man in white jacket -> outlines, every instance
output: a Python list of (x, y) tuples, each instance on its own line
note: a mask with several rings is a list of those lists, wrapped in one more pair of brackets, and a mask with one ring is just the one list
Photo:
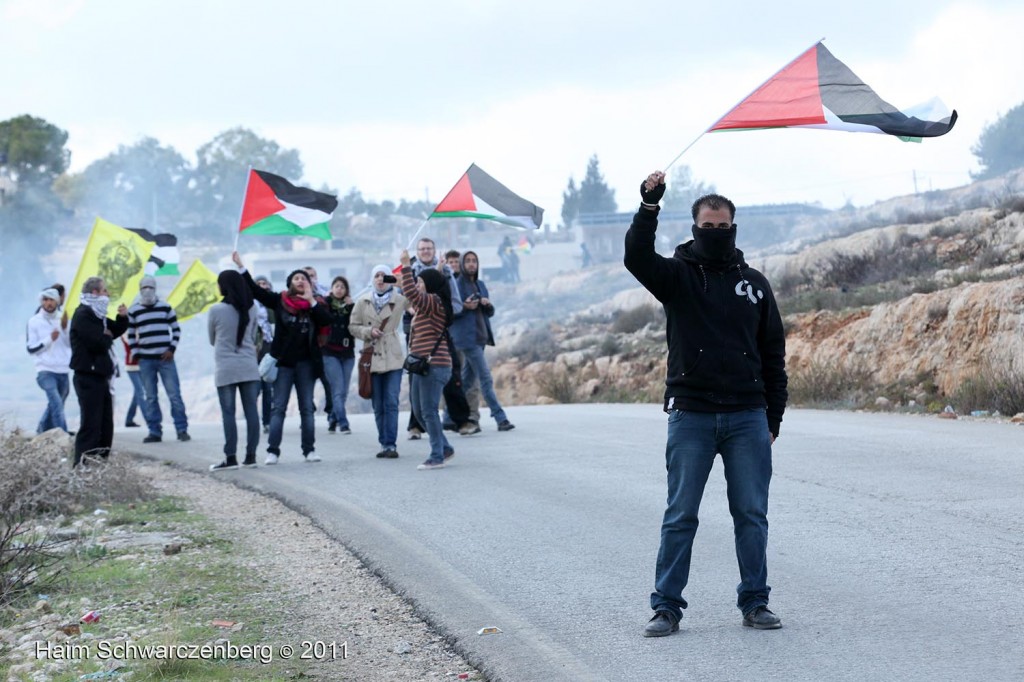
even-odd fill
[(55, 288), (48, 288), (40, 293), (40, 310), (28, 321), (26, 343), (27, 351), (33, 356), (37, 373), (37, 383), (47, 396), (47, 406), (37, 427), (38, 434), (56, 427), (68, 432), (63, 405), (69, 393), (69, 379), (71, 351), (66, 319), (62, 319), (59, 309), (61, 295)]

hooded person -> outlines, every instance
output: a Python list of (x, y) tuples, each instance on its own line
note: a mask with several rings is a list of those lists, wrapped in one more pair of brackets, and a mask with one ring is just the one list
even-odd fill
[(294, 270), (286, 277), (286, 291), (276, 293), (264, 289), (253, 280), (237, 251), (232, 254), (232, 258), (254, 299), (273, 313), (275, 321), (274, 335), (269, 354), (276, 360), (277, 372), (272, 391), (273, 403), (265, 465), (275, 465), (279, 463), (284, 422), (289, 400), (294, 386), (299, 409), (301, 452), (306, 462), (318, 462), (322, 459), (315, 451), (315, 441), (313, 391), (316, 374), (315, 365), (320, 353), (317, 341), (319, 330), (330, 325), (330, 315), (322, 301), (316, 297), (307, 274), (303, 269)]
[(246, 423), (246, 446), (243, 467), (256, 467), (256, 452), (259, 444), (260, 424), (256, 401), (260, 390), (260, 379), (255, 342), (258, 322), (258, 316), (252, 292), (240, 273), (234, 270), (225, 270), (218, 274), (218, 286), (224, 301), (214, 304), (209, 310), (207, 323), (209, 340), (214, 349), (214, 380), (217, 390), (225, 438), (224, 461), (210, 466), (212, 472), (238, 469), (237, 453), (238, 435), (235, 414), (236, 393), (240, 398)]
[(133, 358), (137, 360), (145, 396), (146, 406), (144, 413), (149, 433), (144, 439), (144, 443), (162, 442), (162, 412), (159, 401), (158, 385), (162, 384), (171, 406), (171, 413), (178, 441), (189, 441), (187, 412), (180, 392), (180, 383), (175, 361), (175, 354), (180, 341), (181, 331), (175, 310), (165, 301), (158, 297), (156, 279), (152, 276), (143, 276), (140, 281), (138, 299), (128, 310), (129, 344)]
[(47, 405), (35, 431), (40, 433), (57, 427), (67, 432), (64, 405), (70, 389), (69, 377), (71, 354), (69, 335), (63, 323), (59, 307), (62, 297), (57, 289), (50, 287), (39, 293), (39, 309), (28, 322), (26, 332), (26, 349), (33, 359), (37, 375), (35, 380), (46, 396)]
[[(495, 311), (485, 284), (479, 277), (480, 264), (478, 255), (472, 251), (466, 251), (462, 256), (460, 265), (459, 294), (463, 302), (463, 311), (456, 316), (451, 328), (451, 335), (456, 349), (463, 353), (465, 360), (462, 370), (462, 382), (465, 387), (473, 387), (479, 380), (480, 392), (488, 406), (499, 431), (506, 432), (515, 428), (509, 420), (496, 395), (490, 370), (484, 355), (485, 346), (495, 344), (490, 321)], [(479, 431), (478, 401), (470, 404), (472, 422), (476, 425), (475, 432)]]
[(380, 264), (372, 267), (368, 291), (358, 298), (353, 308), (349, 323), (349, 330), (355, 338), (362, 340), (363, 348), (373, 347), (370, 361), (371, 399), (377, 430), (379, 449), (376, 456), (383, 459), (398, 459), (397, 442), (399, 399), (405, 350), (399, 334), (404, 313), (408, 306), (408, 300), (395, 284), (396, 279), (387, 265)]

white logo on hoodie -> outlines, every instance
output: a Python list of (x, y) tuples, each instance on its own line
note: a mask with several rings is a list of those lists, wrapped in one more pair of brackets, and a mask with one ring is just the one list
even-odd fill
[(753, 286), (745, 280), (741, 280), (735, 287), (735, 293), (739, 296), (746, 296), (752, 304), (757, 304), (759, 299), (763, 299), (764, 295), (761, 290), (755, 290)]

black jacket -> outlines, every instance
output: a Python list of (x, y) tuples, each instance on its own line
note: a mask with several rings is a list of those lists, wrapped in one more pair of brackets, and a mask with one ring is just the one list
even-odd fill
[[(76, 310), (71, 321), (69, 334), (72, 351), (70, 368), (77, 373), (93, 374), (108, 377), (113, 376), (115, 369), (110, 350), (114, 340), (128, 329), (128, 320), (126, 316), (119, 316), (113, 321), (98, 318), (89, 306), (82, 304)], [(103, 332), (108, 328), (112, 335), (108, 336)]]
[(663, 304), (667, 318), (667, 344), (669, 350), (665, 397), (667, 406), (702, 412), (725, 412), (765, 406), (770, 431), (777, 437), (788, 397), (785, 367), (785, 337), (781, 317), (767, 279), (760, 273), (747, 265), (740, 250), (727, 263), (712, 263), (699, 259), (692, 251), (692, 241), (679, 245), (670, 259), (662, 256), (655, 251), (657, 213), (642, 208), (635, 216), (625, 238), (625, 267)]
[(275, 327), (270, 353), (282, 367), (294, 367), (299, 361), (316, 359), (320, 354), (317, 339), (318, 329), (331, 325), (331, 319), (325, 305), (318, 303), (310, 308), (308, 313), (293, 315), (284, 308), (281, 293), (266, 291), (256, 284), (248, 271), (242, 273), (253, 294), (254, 298), (274, 313)]

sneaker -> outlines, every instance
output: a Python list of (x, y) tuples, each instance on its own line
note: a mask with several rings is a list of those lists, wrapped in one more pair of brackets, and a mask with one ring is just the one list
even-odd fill
[(162, 441), (162, 437), (160, 435), (150, 434), (143, 439), (143, 443), (158, 443)]
[(497, 425), (497, 430), (502, 432), (506, 431), (510, 431), (516, 427), (510, 421), (506, 419)]
[(233, 460), (230, 461), (226, 460), (218, 464), (212, 465), (209, 468), (211, 472), (234, 470), (238, 470), (239, 468), (237, 461)]
[(409, 440), (420, 440), (423, 432), (418, 429), (409, 429)]
[(141, 425), (133, 421), (129, 421), (125, 423), (125, 427), (130, 428), (137, 428)]
[(660, 637), (667, 636), (679, 630), (678, 619), (671, 613), (667, 611), (658, 611), (645, 627), (643, 633), (643, 637)]
[(480, 427), (477, 423), (473, 422), (469, 422), (462, 426), (459, 430), (459, 434), (464, 436), (477, 434), (482, 432)]
[(339, 428), (338, 433), (344, 435), (351, 435), (352, 431), (349, 427), (343, 427)]
[(191, 440), (191, 438), (187, 431), (179, 431), (177, 434), (177, 440), (183, 442), (187, 442)]
[(322, 462), (321, 457), (314, 451), (308, 453), (304, 456), (306, 462)]
[(278, 464), (279, 458), (277, 454), (272, 453), (268, 453), (265, 461), (265, 465), (269, 466)]
[(450, 447), (446, 447), (443, 451), (443, 457), (445, 462), (448, 462), (453, 456), (454, 458), (455, 453), (454, 449)]
[(445, 466), (445, 461), (436, 462), (428, 460), (423, 463), (417, 466), (417, 470), (430, 470), (444, 468)]
[(328, 432), (331, 433), (336, 433), (337, 431), (337, 423), (333, 421), (329, 423)]
[(396, 449), (392, 448), (388, 448), (383, 450), (380, 456), (386, 459), (394, 459), (399, 458), (399, 454)]
[(443, 430), (455, 432), (459, 430), (459, 427), (455, 423), (451, 422), (446, 422), (442, 424)]
[(247, 457), (243, 462), (242, 465), (245, 468), (257, 468), (257, 464), (255, 455)]
[(759, 606), (743, 616), (743, 625), (745, 626), (763, 630), (772, 629), (778, 629), (782, 627), (781, 619), (765, 606)]

